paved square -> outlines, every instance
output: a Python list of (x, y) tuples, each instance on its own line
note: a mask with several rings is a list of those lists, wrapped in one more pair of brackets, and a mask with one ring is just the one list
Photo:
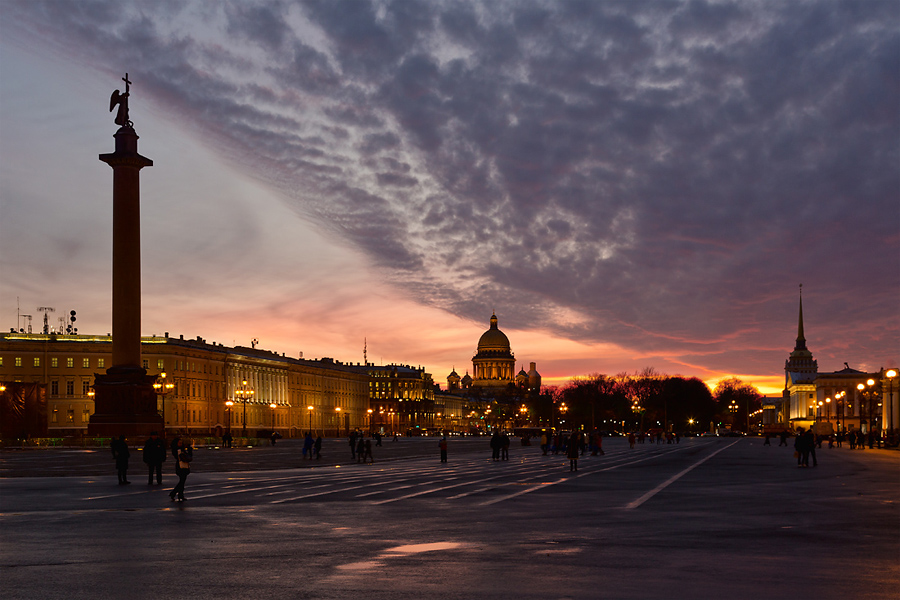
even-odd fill
[(130, 486), (118, 486), (108, 453), (49, 450), (0, 453), (0, 472), (8, 475), (23, 471), (75, 473), (64, 477), (6, 477), (0, 481), (2, 545), (3, 598), (268, 598), (759, 598), (787, 596), (809, 598), (897, 598), (900, 587), (900, 452), (821, 448), (818, 468), (797, 469), (792, 447), (764, 446), (759, 438), (689, 438), (672, 445), (639, 444), (632, 451), (623, 437), (605, 440), (605, 456), (582, 456), (574, 474), (564, 456), (542, 456), (539, 448), (514, 445), (509, 462), (493, 462), (484, 438), (451, 441), (449, 464), (440, 464), (435, 439), (404, 439), (376, 450), (376, 464), (339, 463), (346, 450), (338, 439), (326, 442), (326, 461), (311, 469), (295, 445), (239, 450), (197, 449), (184, 503), (171, 503), (167, 494), (176, 481), (167, 462), (164, 486), (147, 486), (144, 465), (133, 459)]

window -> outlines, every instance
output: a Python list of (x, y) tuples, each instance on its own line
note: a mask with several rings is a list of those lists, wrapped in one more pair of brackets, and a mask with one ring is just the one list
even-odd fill
[(90, 359), (88, 358), (83, 358), (82, 364), (84, 368), (89, 368), (90, 366)]
[(57, 380), (52, 380), (51, 383), (51, 395), (54, 396), (58, 396), (59, 394), (59, 381)]
[(69, 397), (70, 396), (74, 395), (74, 380), (68, 380), (66, 383), (66, 393)]
[(57, 408), (54, 408), (51, 417), (51, 422), (56, 423), (58, 422), (58, 414), (59, 412)]
[(67, 367), (70, 368), (74, 367), (74, 358), (70, 357), (69, 357), (66, 359), (67, 363)]
[(88, 424), (90, 419), (90, 410), (88, 409), (83, 409), (82, 414), (82, 423), (84, 424)]
[(58, 367), (58, 359), (57, 357), (53, 357), (52, 359), (51, 357), (51, 367), (56, 368)]
[(21, 367), (22, 365), (22, 358), (20, 357), (16, 357), (15, 360), (15, 366), (17, 367)]
[(142, 365), (144, 369), (148, 369), (149, 367), (149, 360), (147, 359), (143, 359), (142, 361)]
[(40, 367), (40, 359), (39, 357), (35, 357), (33, 360), (33, 366), (36, 367)]
[(164, 370), (164, 359), (158, 359), (157, 362), (157, 369), (162, 370)]
[(74, 411), (73, 409), (69, 409), (67, 410), (66, 421), (68, 423), (74, 423)]
[(103, 358), (98, 358), (98, 368), (105, 368), (105, 359)]
[(90, 381), (89, 379), (86, 379), (82, 380), (82, 395), (87, 396), (90, 390)]

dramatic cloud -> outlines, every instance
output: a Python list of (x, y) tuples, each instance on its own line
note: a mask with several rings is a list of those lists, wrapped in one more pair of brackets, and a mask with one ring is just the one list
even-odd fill
[(798, 282), (816, 298), (820, 353), (850, 336), (871, 363), (898, 358), (900, 277), (900, 167), (900, 9), (894, 0), (857, 2), (416, 2), (406, 1), (230, 2), (4, 2), (2, 34), (20, 40), (32, 38), (116, 77), (126, 64), (137, 89), (176, 122), (201, 131), (230, 163), (282, 193), (292, 210), (319, 224), (324, 232), (364, 252), (415, 300), (482, 323), (493, 308), (502, 307), (505, 327), (542, 330), (587, 343), (609, 342), (640, 354), (678, 356), (686, 364), (737, 370), (735, 350), (774, 351), (781, 361), (796, 312)]

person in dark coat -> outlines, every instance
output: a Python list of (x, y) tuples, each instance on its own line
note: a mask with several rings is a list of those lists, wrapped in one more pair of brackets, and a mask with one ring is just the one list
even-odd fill
[(316, 460), (321, 458), (321, 451), (323, 439), (320, 435), (315, 440), (313, 448), (315, 455)]
[(357, 439), (357, 433), (355, 430), (349, 434), (349, 444), (351, 452), (351, 460), (357, 459), (358, 448)]
[(809, 450), (807, 446), (806, 436), (803, 428), (801, 426), (797, 431), (794, 444), (795, 452), (797, 456), (797, 461), (798, 467), (808, 467)]
[(150, 436), (146, 441), (143, 448), (143, 461), (148, 467), (148, 485), (153, 485), (154, 470), (156, 474), (157, 485), (162, 483), (162, 463), (165, 461), (167, 453), (164, 443), (158, 436), (158, 432), (152, 431)]
[(358, 463), (363, 462), (365, 454), (365, 440), (361, 435), (358, 439), (357, 445), (355, 451), (356, 455), (356, 459)]
[(193, 450), (190, 443), (179, 438), (175, 449), (176, 461), (176, 473), (179, 477), (179, 481), (170, 493), (170, 498), (174, 501), (177, 495), (178, 501), (185, 501), (184, 491), (187, 476), (190, 474)]
[(304, 438), (304, 442), (302, 451), (304, 459), (312, 459), (313, 453), (314, 440), (312, 436), (311, 432), (307, 432)]
[(495, 430), (491, 438), (490, 442), (490, 446), (492, 450), (492, 458), (495, 462), (500, 460), (500, 452), (502, 445), (502, 441), (499, 434), (499, 431)]
[(813, 463), (813, 467), (817, 467), (816, 449), (817, 441), (816, 436), (812, 430), (812, 428), (809, 428), (804, 435), (805, 439), (804, 446), (806, 450), (804, 457), (804, 466), (809, 467), (809, 458), (812, 457)]
[(509, 436), (507, 432), (503, 432), (500, 437), (501, 441), (501, 459), (505, 461), (509, 461), (509, 454), (510, 440)]
[(577, 471), (577, 464), (580, 451), (579, 446), (579, 439), (578, 432), (576, 431), (572, 433), (567, 446), (567, 456), (570, 461), (570, 472)]
[(127, 472), (130, 453), (124, 434), (117, 439), (113, 439), (110, 444), (112, 453), (115, 460), (119, 485), (131, 484), (127, 479)]
[(448, 462), (447, 459), (447, 452), (448, 444), (446, 436), (443, 436), (439, 442), (440, 456), (440, 462), (444, 463)]

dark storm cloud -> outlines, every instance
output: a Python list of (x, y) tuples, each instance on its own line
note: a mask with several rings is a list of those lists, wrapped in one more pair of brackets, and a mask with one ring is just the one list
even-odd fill
[[(298, 3), (156, 4), (114, 11), (119, 3), (73, 2), (65, 12), (55, 3), (16, 3), (2, 10), (62, 48), (74, 40), (87, 57), (112, 72), (124, 64), (140, 64), (142, 83), (166, 107), (210, 130), (227, 154), (294, 198), (297, 208), (369, 254), (426, 302), (482, 321), (486, 311), (502, 305), (506, 327), (538, 327), (587, 341), (610, 341), (646, 352), (722, 353), (736, 343), (769, 348), (773, 327), (789, 344), (798, 281), (816, 289), (823, 326), (838, 332), (856, 318), (873, 331), (866, 343), (894, 353), (881, 332), (899, 333), (896, 306), (900, 260), (897, 211), (900, 84), (900, 10), (896, 2), (408, 2), (327, 1)], [(843, 308), (852, 295), (854, 315)]]

